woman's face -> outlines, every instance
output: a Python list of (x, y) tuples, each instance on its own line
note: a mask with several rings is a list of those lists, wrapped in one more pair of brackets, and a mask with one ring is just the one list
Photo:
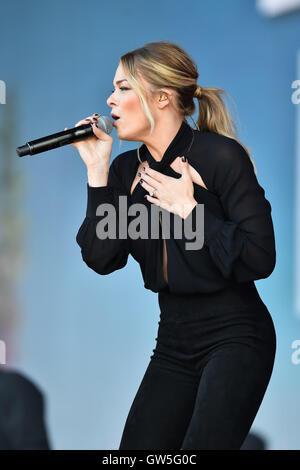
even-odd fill
[[(119, 64), (114, 77), (114, 91), (107, 100), (107, 104), (112, 108), (111, 112), (120, 118), (114, 121), (114, 126), (120, 139), (132, 141), (142, 141), (144, 136), (148, 135), (150, 130), (150, 125), (149, 121), (146, 117), (143, 107), (138, 95), (130, 86), (125, 77), (121, 64)], [(147, 84), (143, 80), (143, 86), (147, 88)], [(151, 106), (149, 102), (150, 111), (152, 112)], [(123, 79), (124, 81), (117, 83)]]

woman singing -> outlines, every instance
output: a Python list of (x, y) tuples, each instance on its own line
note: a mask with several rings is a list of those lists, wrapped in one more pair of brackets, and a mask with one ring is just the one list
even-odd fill
[[(136, 149), (120, 153), (109, 165), (113, 138), (93, 125), (94, 137), (74, 143), (87, 167), (87, 212), (76, 239), (81, 249), (83, 261), (98, 274), (106, 275), (125, 266), (130, 253), (139, 264), (145, 287), (158, 294), (160, 315), (156, 345), (127, 417), (120, 444), (119, 450), (192, 449), (240, 449), (250, 429), (265, 394), (272, 372), (276, 348), (276, 336), (272, 319), (256, 288), (254, 281), (268, 277), (273, 272), (276, 260), (275, 241), (270, 205), (257, 179), (255, 167), (247, 149), (236, 137), (236, 127), (221, 96), (222, 89), (199, 86), (197, 67), (191, 58), (181, 47), (165, 41), (149, 43), (120, 57), (114, 80), (114, 90), (107, 100), (119, 139), (141, 142)], [(133, 204), (137, 204), (149, 214), (141, 219), (139, 229), (143, 236), (118, 236), (118, 230), (126, 219), (130, 224), (135, 219), (129, 211)], [(99, 230), (107, 219), (107, 212), (100, 210), (103, 203), (114, 209), (117, 237), (99, 237)], [(183, 229), (181, 237), (174, 237), (175, 223), (184, 226), (188, 221), (198, 235), (203, 232), (201, 248), (186, 248), (192, 242)], [(159, 217), (159, 237), (151, 237), (152, 211), (155, 206)], [(199, 114), (195, 129), (185, 120), (195, 112), (194, 97), (199, 103)], [(165, 235), (162, 215), (169, 215), (169, 234)], [(201, 206), (204, 225), (200, 226), (198, 217)], [(79, 121), (76, 125), (91, 122), (95, 116)]]

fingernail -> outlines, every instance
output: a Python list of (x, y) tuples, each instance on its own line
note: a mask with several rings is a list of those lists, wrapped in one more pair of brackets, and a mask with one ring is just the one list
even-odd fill
[(93, 118), (93, 122), (94, 120), (95, 122), (99, 120), (97, 118)]
[(142, 167), (142, 168), (145, 172), (146, 168), (146, 167)]
[(141, 183), (139, 184), (143, 183), (143, 179), (140, 179), (139, 183)]
[(184, 156), (182, 156), (181, 159), (184, 163), (186, 161), (186, 157)]
[(99, 116), (99, 114), (98, 113), (94, 113), (95, 116)]
[(141, 176), (141, 173), (140, 172), (136, 173), (139, 175), (137, 176)]

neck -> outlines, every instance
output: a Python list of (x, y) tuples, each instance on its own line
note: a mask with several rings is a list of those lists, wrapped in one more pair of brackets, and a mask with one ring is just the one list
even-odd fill
[(156, 123), (154, 130), (151, 136), (145, 138), (141, 140), (147, 147), (149, 151), (153, 157), (156, 161), (161, 161), (162, 157), (172, 141), (178, 132), (181, 126), (183, 121), (183, 117), (179, 116), (168, 118), (167, 122), (166, 120), (162, 121)]

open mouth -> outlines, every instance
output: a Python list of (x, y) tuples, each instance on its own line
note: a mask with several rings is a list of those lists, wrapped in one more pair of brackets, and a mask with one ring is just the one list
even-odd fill
[(111, 115), (112, 119), (115, 121), (119, 119), (119, 116), (112, 114)]

